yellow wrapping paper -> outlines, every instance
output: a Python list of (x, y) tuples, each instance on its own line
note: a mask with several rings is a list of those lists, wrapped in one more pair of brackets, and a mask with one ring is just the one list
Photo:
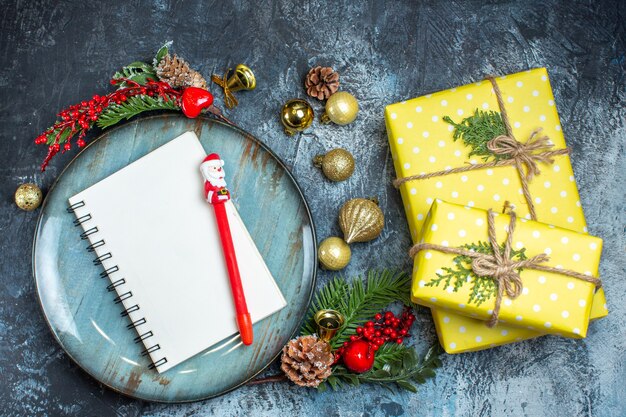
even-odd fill
[[(397, 176), (402, 177), (441, 170), (481, 161), (468, 158), (469, 150), (460, 140), (454, 141), (452, 137), (453, 127), (441, 120), (446, 114), (458, 123), (477, 109), (499, 111), (497, 101), (489, 81), (483, 81), (386, 106), (385, 117), (389, 141)], [(507, 200), (514, 204), (519, 215), (528, 216), (527, 206), (521, 191), (521, 185), (517, 171), (511, 166), (455, 174), (405, 183), (400, 188), (411, 235), (415, 243), (431, 203), (437, 198), (460, 204), (484, 208), (498, 208)], [(534, 128), (542, 127), (557, 149), (566, 147), (546, 69), (540, 68), (524, 72), (497, 78), (515, 135), (520, 140), (524, 142)], [(530, 191), (534, 198), (538, 220), (579, 232), (587, 232), (585, 221), (569, 158), (565, 155), (556, 157), (554, 165), (538, 164), (542, 174), (530, 181)], [(478, 341), (470, 339), (453, 350), (446, 348), (449, 353), (480, 349), (538, 336), (542, 334), (501, 324), (492, 330), (492, 337)], [(434, 311), (433, 315), (439, 334), (458, 336), (458, 328), (462, 327), (470, 334), (485, 327), (481, 321), (447, 312)], [(591, 319), (607, 316), (608, 312), (603, 290), (598, 290), (594, 298), (591, 313)], [(448, 324), (453, 321), (460, 324), (454, 328)]]
[[(513, 300), (503, 296), (499, 317), (499, 321), (533, 330), (570, 337), (586, 337), (587, 328), (595, 286), (585, 281), (554, 272), (539, 271), (531, 268), (525, 268), (519, 272), (523, 285), (523, 293)], [(511, 248), (518, 250), (525, 249), (526, 256), (530, 258), (541, 253), (549, 254), (550, 260), (541, 265), (567, 269), (586, 275), (597, 276), (602, 243), (600, 238), (524, 219), (517, 219)], [(482, 320), (490, 319), (495, 300), (495, 293), (483, 302), (470, 301), (470, 295), (476, 279), (468, 275), (462, 277), (462, 282), (452, 277), (448, 286), (442, 281), (435, 285), (433, 279), (446, 274), (445, 268), (457, 269), (453, 261), (457, 255), (431, 250), (422, 250), (415, 256), (412, 295), (413, 301), (422, 305), (450, 310)], [(435, 244), (450, 247), (489, 242), (486, 211), (436, 200), (433, 204), (422, 229), (420, 242)], [(499, 213), (494, 219), (497, 239), (501, 245), (506, 239), (510, 216)], [(482, 328), (470, 336), (481, 341), (485, 337), (481, 332), (488, 327), (482, 322)], [(448, 348), (456, 348), (458, 342), (448, 341)]]

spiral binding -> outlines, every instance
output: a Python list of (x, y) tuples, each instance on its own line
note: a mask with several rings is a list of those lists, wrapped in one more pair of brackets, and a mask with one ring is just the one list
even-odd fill
[[(129, 315), (140, 310), (140, 306), (135, 304), (125, 309), (123, 302), (133, 297), (132, 291), (121, 292), (117, 290), (127, 283), (124, 277), (114, 281), (110, 275), (120, 271), (119, 265), (114, 265), (106, 268), (100, 274), (101, 279), (107, 277), (111, 280), (111, 284), (106, 287), (108, 292), (118, 291), (118, 296), (114, 298), (114, 303), (121, 304), (124, 308), (120, 315), (123, 317), (128, 316), (131, 321), (127, 326), (127, 329), (137, 331), (138, 336), (134, 338), (134, 343), (141, 343), (150, 338), (154, 337), (154, 333), (150, 330), (141, 333), (138, 328), (146, 324), (147, 320), (143, 317), (133, 321)], [(79, 216), (75, 211), (87, 205), (82, 200), (71, 205), (67, 208), (67, 212), (76, 215), (76, 219), (72, 222), (76, 226), (81, 226), (86, 222), (92, 220), (92, 215), (88, 213)], [(110, 251), (96, 257), (92, 262), (96, 265), (103, 265), (103, 262), (114, 258)], [(87, 240), (91, 236), (99, 232), (98, 226), (95, 226), (84, 230), (80, 235), (81, 240)], [(106, 245), (104, 238), (87, 245), (86, 250), (91, 253)], [(157, 343), (141, 351), (141, 356), (146, 356), (161, 350), (161, 346)], [(162, 357), (149, 365), (148, 369), (154, 369), (168, 362), (167, 357)]]

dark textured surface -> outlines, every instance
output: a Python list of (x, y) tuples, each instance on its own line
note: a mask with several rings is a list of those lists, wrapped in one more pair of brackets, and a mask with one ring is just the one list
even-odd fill
[[(0, 375), (0, 415), (154, 416), (225, 415), (533, 415), (626, 416), (625, 283), (624, 163), (626, 78), (625, 7), (622, 1), (434, 2), (355, 2), (351, 5), (321, 2), (184, 2), (106, 2), (2, 1), (0, 39), (0, 164), (2, 197), (0, 201)], [(507, 74), (539, 65), (548, 67), (566, 137), (574, 151), (573, 163), (591, 233), (606, 239), (601, 270), (607, 292), (610, 316), (592, 325), (587, 340), (579, 341), (548, 337), (482, 352), (444, 357), (444, 368), (416, 394), (390, 393), (375, 386), (320, 394), (283, 383), (245, 387), (215, 400), (183, 405), (148, 404), (122, 397), (100, 386), (70, 361), (50, 335), (36, 300), (30, 269), (32, 235), (37, 213), (22, 213), (12, 204), (12, 194), (19, 183), (33, 180), (47, 190), (71, 156), (57, 157), (44, 175), (37, 171), (45, 149), (32, 145), (32, 139), (54, 121), (54, 114), (63, 107), (108, 90), (108, 77), (119, 67), (136, 59), (148, 59), (163, 41), (174, 39), (176, 51), (207, 76), (242, 61), (253, 67), (258, 79), (257, 91), (238, 94), (242, 104), (227, 115), (240, 126), (265, 141), (292, 168), (311, 204), (319, 238), (338, 233), (335, 213), (347, 197), (378, 195), (387, 217), (385, 233), (375, 242), (355, 247), (349, 275), (373, 266), (410, 267), (404, 252), (410, 243), (399, 195), (389, 184), (393, 175), (382, 115), (384, 104), (477, 80), (489, 73)], [(286, 99), (304, 95), (302, 80), (310, 65), (330, 64), (342, 73), (342, 87), (358, 96), (363, 110), (355, 124), (345, 127), (315, 125), (304, 134), (290, 139), (282, 133), (276, 113)], [(359, 168), (349, 182), (328, 184), (309, 163), (313, 154), (341, 145), (355, 153)], [(419, 313), (417, 343), (424, 348), (436, 340), (428, 312)], [(320, 284), (330, 276), (322, 272)]]

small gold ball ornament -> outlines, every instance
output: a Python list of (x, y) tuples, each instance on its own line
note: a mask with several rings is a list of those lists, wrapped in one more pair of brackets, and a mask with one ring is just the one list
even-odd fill
[(28, 211), (32, 211), (38, 208), (42, 201), (43, 197), (42, 193), (40, 189), (37, 185), (30, 183), (26, 183), (28, 184), (23, 184), (18, 187), (14, 195), (15, 203), (21, 210)]
[(339, 237), (329, 237), (321, 242), (318, 249), (318, 257), (321, 264), (325, 269), (336, 271), (340, 270), (346, 267), (350, 261), (351, 255), (351, 250), (347, 243)]
[(371, 241), (380, 235), (384, 226), (384, 214), (378, 205), (378, 201), (375, 199), (356, 198), (348, 201), (343, 205), (339, 212), (339, 224), (344, 234), (344, 239), (347, 243)]
[(346, 180), (353, 174), (355, 167), (355, 162), (351, 153), (346, 150), (341, 148), (337, 148), (330, 151), (324, 155), (318, 155), (314, 157), (313, 162), (316, 167), (321, 168), (324, 174), (329, 180), (338, 182)]
[(300, 131), (307, 129), (312, 123), (314, 119), (314, 113), (312, 108), (307, 101), (300, 99), (292, 99), (285, 103), (281, 110), (281, 121), (284, 126), (285, 132), (290, 136), (291, 136)]
[(341, 125), (345, 125), (354, 121), (358, 115), (359, 107), (358, 102), (354, 96), (346, 92), (341, 91), (335, 93), (328, 98), (325, 108), (325, 112), (321, 118), (321, 122), (325, 124), (332, 122)]

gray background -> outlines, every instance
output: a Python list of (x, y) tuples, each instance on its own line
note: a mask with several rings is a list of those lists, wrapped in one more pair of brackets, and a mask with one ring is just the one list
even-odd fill
[[(345, 3), (316, 1), (282, 2), (163, 1), (145, 2), (116, 0), (107, 2), (2, 1), (0, 39), (0, 196), (0, 415), (154, 416), (225, 415), (466, 415), (499, 416), (579, 415), (626, 416), (625, 355), (624, 204), (625, 5), (623, 1), (432, 2), (378, 1)], [(174, 49), (206, 76), (243, 61), (252, 67), (258, 79), (258, 90), (238, 94), (242, 105), (226, 114), (239, 125), (267, 143), (292, 169), (311, 205), (319, 239), (338, 233), (335, 213), (348, 197), (378, 195), (387, 219), (384, 235), (373, 243), (355, 247), (353, 260), (346, 272), (351, 276), (374, 266), (411, 268), (405, 252), (410, 243), (398, 193), (389, 185), (393, 175), (384, 126), (383, 107), (389, 103), (478, 80), (488, 73), (505, 74), (540, 66), (548, 67), (567, 140), (574, 150), (573, 163), (591, 233), (605, 238), (602, 269), (611, 316), (593, 324), (586, 341), (547, 337), (477, 353), (443, 357), (444, 368), (416, 394), (395, 393), (371, 386), (321, 394), (282, 383), (245, 387), (215, 400), (183, 405), (150, 404), (126, 398), (104, 388), (73, 364), (54, 340), (45, 323), (34, 292), (30, 258), (33, 233), (37, 214), (18, 211), (11, 197), (18, 184), (32, 180), (46, 190), (74, 154), (56, 157), (44, 175), (37, 170), (46, 148), (33, 146), (32, 140), (55, 120), (55, 114), (63, 107), (109, 91), (108, 79), (116, 69), (136, 59), (147, 59), (166, 40), (175, 40)], [(285, 99), (305, 96), (301, 83), (308, 69), (316, 64), (331, 65), (341, 72), (342, 88), (358, 96), (362, 110), (356, 123), (346, 127), (315, 125), (304, 134), (290, 139), (282, 133), (277, 114)], [(313, 154), (341, 145), (354, 152), (359, 166), (351, 180), (340, 184), (326, 183), (310, 163)], [(416, 343), (423, 349), (436, 340), (428, 311), (418, 313)], [(322, 271), (319, 285), (331, 276)], [(218, 105), (223, 96), (216, 90)], [(322, 105), (314, 103), (318, 115)]]

